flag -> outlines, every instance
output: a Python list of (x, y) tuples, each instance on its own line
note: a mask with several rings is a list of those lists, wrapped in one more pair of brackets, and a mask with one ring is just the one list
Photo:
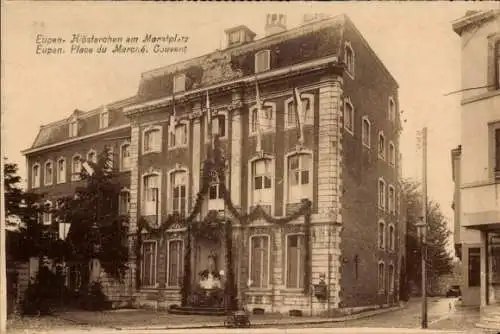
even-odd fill
[(92, 176), (94, 174), (94, 170), (86, 160), (85, 162), (83, 162), (82, 166), (89, 175)]
[(207, 89), (206, 96), (206, 108), (207, 126), (207, 135), (211, 144), (213, 150), (213, 146), (212, 129), (212, 119), (211, 115), (210, 102), (208, 90)]
[(257, 79), (256, 80), (256, 96), (257, 116), (257, 125), (256, 123), (257, 129), (257, 140), (256, 151), (259, 152), (261, 151), (262, 129), (261, 127), (262, 123), (262, 102), (260, 96), (258, 84)]
[(294, 87), (294, 98), (296, 117), (299, 133), (299, 137), (298, 139), (300, 144), (304, 144), (304, 137), (303, 128), (305, 121), (305, 110), (303, 110), (303, 106), (300, 94), (297, 88), (298, 87)]
[(175, 102), (175, 97), (173, 94), (172, 99), (173, 109), (171, 115), (170, 114), (169, 129), (169, 133), (173, 135), (174, 133), (175, 135), (175, 121), (176, 117)]

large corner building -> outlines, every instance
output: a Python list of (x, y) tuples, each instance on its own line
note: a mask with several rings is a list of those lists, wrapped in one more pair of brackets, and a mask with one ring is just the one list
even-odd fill
[[(43, 126), (32, 147), (24, 151), (29, 172), (29, 189), (48, 193), (44, 200), (49, 204), (70, 193), (82, 182), (77, 176), (83, 160), (92, 160), (104, 146), (112, 147), (115, 167), (123, 181), (119, 210), (130, 215), (130, 269), (124, 284), (119, 285), (104, 276), (107, 296), (116, 303), (130, 301), (143, 306), (183, 311), (182, 307), (200, 307), (207, 304), (183, 292), (186, 285), (192, 295), (198, 287), (215, 282), (215, 288), (234, 283), (236, 297), (249, 309), (259, 308), (267, 312), (300, 311), (304, 314), (318, 314), (337, 308), (350, 310), (397, 303), (399, 299), (400, 264), (402, 260), (404, 233), (400, 228), (399, 195), (400, 163), (399, 144), (400, 130), (398, 84), (348, 17), (342, 15), (330, 18), (310, 17), (299, 27), (287, 30), (285, 15), (272, 14), (267, 16), (265, 37), (258, 39), (248, 27), (239, 26), (226, 30), (227, 46), (222, 50), (143, 73), (136, 96), (85, 112), (75, 111), (66, 119)], [(210, 135), (217, 135), (219, 149), (224, 159), (225, 180), (206, 177), (206, 160), (214, 145)], [(209, 220), (230, 223), (230, 233), (214, 234), (200, 227)], [(196, 229), (207, 233), (191, 233), (186, 217), (197, 222)], [(56, 227), (49, 214), (45, 214), (44, 223)], [(303, 117), (295, 113), (300, 102)], [(139, 241), (141, 245), (140, 253), (133, 251)], [(173, 224), (171, 217), (182, 217)]]

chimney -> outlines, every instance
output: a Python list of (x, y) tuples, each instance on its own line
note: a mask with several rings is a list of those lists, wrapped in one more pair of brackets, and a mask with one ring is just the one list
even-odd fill
[(279, 14), (273, 13), (275, 14), (267, 14), (267, 16), (265, 28), (265, 32), (266, 36), (267, 36), (279, 33), (286, 31), (286, 16), (283, 14)]

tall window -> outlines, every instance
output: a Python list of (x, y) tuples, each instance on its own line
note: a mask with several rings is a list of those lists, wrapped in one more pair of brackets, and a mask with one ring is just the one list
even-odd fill
[(271, 205), (273, 197), (272, 188), (272, 172), (271, 168), (272, 160), (268, 159), (262, 159), (253, 162), (252, 167), (252, 187), (253, 191), (252, 198), (252, 202), (254, 205), (258, 204)]
[(74, 120), (70, 122), (69, 127), (69, 136), (72, 137), (76, 137), (78, 134), (78, 122), (75, 120)]
[(385, 265), (382, 261), (378, 263), (378, 287), (379, 291), (384, 291), (385, 289)]
[(53, 165), (52, 161), (47, 161), (45, 164), (44, 185), (51, 185), (53, 182)]
[(476, 287), (480, 286), (480, 277), (481, 273), (480, 258), (480, 248), (469, 248), (468, 251), (468, 286), (471, 287)]
[(183, 74), (179, 74), (174, 77), (173, 91), (174, 93), (181, 92), (185, 91), (186, 87), (186, 76)]
[(120, 164), (121, 170), (128, 170), (131, 168), (130, 153), (130, 144), (122, 144), (120, 148)]
[(264, 51), (257, 52), (255, 55), (255, 73), (266, 71), (270, 69), (270, 51), (268, 50), (262, 50)]
[(38, 164), (34, 164), (32, 168), (32, 188), (36, 188), (40, 187), (40, 165)]
[(379, 141), (378, 150), (378, 154), (380, 158), (385, 159), (385, 138), (383, 133), (381, 131), (379, 134)]
[(301, 199), (306, 198), (312, 198), (312, 182), (311, 177), (312, 163), (311, 154), (297, 154), (289, 157), (288, 160), (288, 199), (289, 203), (295, 203), (300, 202)]
[[(211, 132), (212, 135), (217, 135), (221, 138), (225, 137), (226, 135), (226, 115), (224, 115), (220, 114), (220, 115), (213, 116), (211, 119), (211, 123), (212, 127)], [(209, 132), (206, 132), (206, 137), (208, 141), (209, 135), (208, 137)]]
[(142, 243), (141, 276), (141, 280), (142, 286), (147, 287), (154, 287), (156, 284), (156, 258), (157, 246), (156, 241), (145, 241)]
[(65, 183), (66, 181), (66, 162), (64, 158), (60, 158), (57, 162), (57, 183)]
[(146, 215), (159, 215), (159, 185), (160, 179), (159, 175), (153, 174), (152, 175), (148, 175), (144, 177), (144, 210)]
[(42, 216), (42, 221), (44, 225), (51, 225), (52, 223), (52, 203), (49, 201), (48, 201), (44, 204), (44, 208)]
[[(292, 97), (287, 103), (286, 108), (285, 128), (292, 128), (297, 127), (297, 115), (295, 102)], [(305, 124), (312, 125), (314, 116), (312, 109), (312, 101), (313, 97), (309, 97), (305, 98), (302, 95), (301, 103), (302, 101), (302, 109), (305, 113)]]
[(499, 89), (500, 89), (500, 41), (497, 41), (495, 45), (496, 57), (495, 65), (496, 71), (496, 88)]
[(378, 244), (380, 249), (385, 249), (385, 224), (383, 221), (379, 221), (378, 226)]
[(150, 152), (161, 151), (161, 134), (160, 129), (156, 128), (155, 128), (144, 131), (144, 135), (143, 152), (146, 153)]
[(287, 258), (287, 263), (286, 288), (303, 288), (304, 284), (304, 275), (305, 266), (304, 268), (305, 254), (305, 244), (304, 235), (287, 235), (287, 253), (286, 260)]
[(93, 150), (92, 150), (88, 152), (87, 156), (87, 160), (93, 163), (97, 163), (97, 155), (95, 151)]
[(385, 209), (386, 199), (386, 195), (385, 182), (383, 179), (379, 179), (378, 184), (378, 204), (379, 208), (384, 209)]
[(395, 166), (396, 158), (396, 153), (394, 144), (391, 141), (389, 144), (389, 164), (394, 167)]
[(391, 224), (389, 227), (389, 247), (388, 247), (390, 251), (394, 251), (395, 249), (395, 229), (393, 225)]
[(346, 68), (347, 66), (347, 71), (352, 75), (354, 75), (355, 71), (355, 65), (354, 52), (350, 44), (351, 43), (346, 43), (345, 48), (345, 55), (344, 53)]
[(168, 261), (167, 272), (167, 286), (171, 287), (175, 287), (180, 286), (182, 276), (183, 266), (183, 240), (170, 240), (168, 243), (168, 252), (167, 257)]
[(269, 236), (252, 236), (251, 239), (250, 271), (251, 279), (253, 282), (253, 287), (262, 288), (267, 288), (269, 284)]
[(395, 275), (394, 265), (392, 264), (390, 264), (388, 268), (388, 275), (389, 287), (389, 291), (392, 292), (394, 291), (394, 283)]
[(390, 213), (395, 213), (395, 190), (393, 186), (389, 186), (388, 188), (389, 192), (388, 209)]
[(496, 129), (495, 130), (495, 175), (498, 177), (500, 177), (500, 128)]
[(122, 215), (127, 215), (129, 214), (130, 206), (130, 192), (127, 190), (123, 190), (120, 192), (119, 199), (119, 214)]
[(187, 173), (183, 171), (179, 171), (171, 174), (171, 188), (172, 194), (171, 192), (172, 204), (172, 211), (183, 215), (186, 213), (187, 205), (187, 196), (186, 192), (187, 186)]
[(187, 145), (187, 138), (188, 140), (187, 131), (187, 125), (185, 124), (179, 124), (175, 126), (175, 128), (174, 133), (170, 133), (170, 137), (169, 146), (173, 148), (173, 147), (177, 147)]
[(388, 116), (391, 121), (395, 121), (396, 111), (396, 106), (394, 101), (391, 96), (391, 98), (389, 98), (388, 115)]
[(99, 116), (99, 123), (100, 129), (103, 129), (108, 127), (109, 123), (109, 113), (106, 109), (106, 111), (101, 112)]
[(72, 160), (72, 180), (80, 180), (81, 167), (81, 160), (80, 156), (76, 155), (78, 156), (74, 156)]
[(344, 128), (350, 132), (352, 133), (354, 130), (354, 108), (351, 102), (347, 99), (346, 99), (344, 107)]
[[(272, 106), (263, 106), (261, 111), (260, 128), (262, 132), (271, 131), (274, 129), (274, 112)], [(259, 125), (258, 109), (256, 108), (252, 110), (251, 117), (251, 133), (257, 133)]]
[(366, 116), (364, 118), (363, 116), (362, 129), (362, 142), (366, 147), (370, 147), (371, 143), (370, 139), (371, 135), (371, 126), (370, 122)]
[(210, 184), (209, 191), (209, 199), (212, 200), (221, 199), (223, 198), (223, 194), (222, 194), (220, 182), (218, 177), (215, 177)]

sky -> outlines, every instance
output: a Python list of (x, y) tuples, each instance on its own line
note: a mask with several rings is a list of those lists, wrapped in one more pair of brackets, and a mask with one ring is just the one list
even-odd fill
[[(19, 2), (3, 2), (2, 21), (2, 149), (9, 162), (19, 163), (21, 176), (26, 176), (25, 161), (21, 151), (31, 146), (41, 125), (68, 117), (74, 109), (90, 110), (107, 103), (136, 95), (142, 72), (214, 51), (224, 46), (224, 29), (244, 24), (257, 33), (257, 38), (263, 37), (266, 13), (284, 13), (287, 17), (287, 28), (298, 27), (305, 13), (347, 14), (383, 62), (399, 83), (399, 102), (405, 121), (399, 149), (403, 155), (403, 177), (420, 178), (421, 164), (415, 133), (424, 126), (428, 126), (428, 197), (440, 204), (452, 230), (453, 214), (451, 207), (453, 192), (450, 150), (460, 144), (459, 94), (445, 95), (460, 88), (460, 40), (450, 27), (453, 21), (463, 16), (467, 10), (479, 10), (499, 7), (499, 3), (491, 2), (344, 2), (332, 3), (314, 2), (280, 3), (263, 2), (255, 3), (190, 3), (78, 1), (62, 2)], [(186, 53), (156, 55), (76, 54), (52, 55), (36, 55), (36, 34), (67, 39), (75, 33), (120, 36), (133, 36), (177, 34), (189, 37)]]

